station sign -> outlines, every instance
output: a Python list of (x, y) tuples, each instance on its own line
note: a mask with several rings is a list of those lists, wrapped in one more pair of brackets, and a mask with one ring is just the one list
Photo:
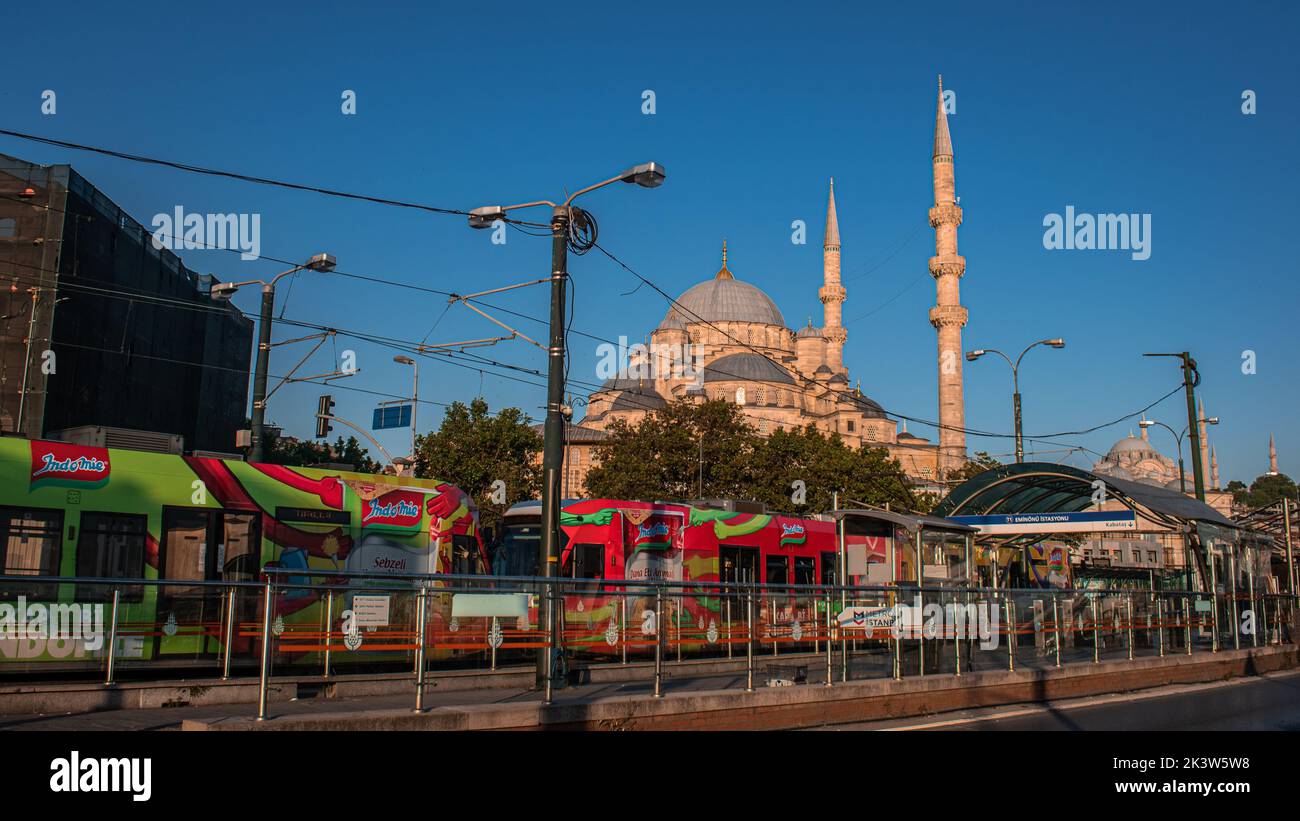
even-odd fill
[(1136, 516), (1132, 510), (1094, 511), (1047, 513), (1026, 513), (983, 515), (959, 515), (946, 517), (953, 521), (975, 527), (983, 534), (1042, 534), (1084, 532), (1132, 531), (1137, 529)]

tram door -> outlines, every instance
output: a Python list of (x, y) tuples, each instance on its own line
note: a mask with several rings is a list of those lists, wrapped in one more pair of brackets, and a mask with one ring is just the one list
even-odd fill
[[(157, 618), (164, 623), (163, 635), (181, 637), (189, 631), (181, 628), (222, 621), (222, 589), (214, 586), (175, 584), (187, 581), (248, 581), (257, 579), (260, 564), (257, 514), (186, 508), (164, 508), (159, 577), (170, 583), (159, 587), (157, 599)], [(256, 605), (256, 594), (241, 590), (237, 595), (236, 619), (242, 620), (252, 615)], [(182, 652), (215, 652), (215, 645), (204, 647), (191, 641), (176, 641)]]

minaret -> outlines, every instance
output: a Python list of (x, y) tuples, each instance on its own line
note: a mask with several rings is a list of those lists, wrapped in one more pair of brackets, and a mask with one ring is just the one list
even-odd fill
[(1198, 400), (1198, 420), (1197, 420), (1201, 454), (1201, 462), (1203, 469), (1210, 464), (1206, 417), (1204, 409), (1203, 400)]
[[(1149, 438), (1148, 434), (1147, 425), (1143, 424), (1140, 424), (1140, 435), (1142, 440), (1149, 442)], [(1146, 422), (1145, 415), (1144, 413), (1141, 421), (1144, 423)]]
[(1211, 488), (1218, 491), (1220, 487), (1219, 472), (1217, 458), (1217, 454), (1215, 449), (1211, 448)]
[(825, 230), (823, 271), (824, 283), (819, 290), (819, 296), (824, 308), (823, 334), (827, 344), (827, 365), (835, 373), (846, 373), (843, 363), (843, 348), (847, 333), (842, 324), (842, 306), (846, 292), (841, 283), (841, 255), (838, 223), (832, 177), (830, 184)]
[(930, 309), (929, 318), (937, 332), (938, 344), (939, 446), (941, 479), (966, 461), (962, 364), (963, 356), (961, 330), (968, 321), (968, 311), (960, 305), (959, 282), (965, 271), (965, 259), (957, 253), (957, 229), (962, 221), (962, 210), (956, 201), (952, 145), (944, 108), (942, 79), (940, 75), (934, 138), (933, 163), (934, 206), (929, 211), (930, 223), (936, 234), (936, 255), (929, 260), (929, 271), (936, 281), (936, 306)]
[(1269, 475), (1277, 475), (1278, 473), (1277, 454), (1275, 446), (1273, 434), (1270, 434), (1269, 453), (1269, 458), (1270, 464), (1269, 471)]

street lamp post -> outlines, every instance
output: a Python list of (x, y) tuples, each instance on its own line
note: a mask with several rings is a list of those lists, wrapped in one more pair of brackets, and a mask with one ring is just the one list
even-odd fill
[(412, 474), (414, 471), (414, 462), (416, 454), (417, 419), (418, 401), (418, 364), (413, 358), (403, 355), (393, 356), (393, 361), (397, 363), (411, 365), (413, 369), (413, 378), (411, 432), (411, 444)]
[(246, 285), (258, 284), (262, 285), (262, 298), (259, 325), (259, 339), (254, 378), (249, 462), (261, 462), (264, 458), (264, 429), (266, 394), (271, 342), (272, 318), (275, 295), (275, 285), (281, 278), (305, 269), (323, 272), (333, 271), (336, 265), (335, 257), (325, 252), (312, 256), (307, 262), (275, 276), (268, 282), (253, 280), (237, 283), (220, 283), (212, 288), (212, 296), (219, 298), (228, 298), (239, 288)]
[(978, 349), (967, 352), (965, 356), (968, 361), (975, 361), (987, 353), (996, 353), (1007, 361), (1012, 370), (1013, 380), (1013, 407), (1016, 463), (1023, 462), (1023, 445), (1022, 430), (1021, 397), (1018, 386), (1018, 371), (1021, 361), (1027, 352), (1038, 345), (1047, 345), (1054, 348), (1063, 348), (1065, 344), (1064, 340), (1059, 338), (1041, 340), (1033, 343), (1023, 350), (1014, 362), (1004, 353), (995, 349)]
[[(616, 182), (634, 183), (646, 188), (656, 188), (666, 179), (662, 165), (651, 162), (635, 166), (614, 177), (579, 190), (559, 205), (545, 199), (508, 206), (484, 206), (470, 211), (469, 226), (478, 229), (487, 229), (506, 219), (509, 212), (536, 206), (549, 206), (551, 210), (552, 252), (550, 338), (548, 353), (548, 394), (544, 431), (541, 539), (539, 546), (539, 574), (548, 578), (555, 576), (559, 557), (560, 535), (559, 526), (564, 434), (564, 417), (563, 413), (565, 345), (564, 305), (567, 277), (567, 253), (571, 240), (571, 227), (576, 218), (586, 223), (585, 214), (571, 205), (579, 196)], [(556, 621), (553, 617), (547, 627), (551, 638), (549, 648), (541, 648), (537, 653), (535, 683), (540, 688), (547, 680), (548, 653), (557, 646), (555, 631)]]
[[(1144, 419), (1138, 423), (1140, 427), (1147, 428), (1158, 425), (1169, 431), (1175, 438), (1178, 451), (1178, 457), (1180, 488), (1181, 493), (1186, 493), (1184, 464), (1181, 441), (1189, 430), (1186, 426), (1181, 432), (1177, 432), (1167, 424), (1157, 421)], [(1220, 422), (1218, 417), (1212, 417), (1205, 420), (1207, 425), (1216, 425)]]
[(1195, 389), (1200, 383), (1200, 375), (1195, 361), (1188, 351), (1177, 353), (1144, 353), (1143, 356), (1154, 357), (1173, 357), (1181, 360), (1188, 413), (1188, 428), (1193, 466), (1195, 493), (1197, 499), (1202, 502), (1206, 502), (1205, 495), (1204, 468), (1201, 461), (1199, 432), (1196, 424)]

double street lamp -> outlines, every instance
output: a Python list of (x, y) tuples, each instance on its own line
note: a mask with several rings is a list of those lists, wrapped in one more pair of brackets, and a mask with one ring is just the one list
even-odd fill
[(995, 349), (978, 349), (967, 352), (965, 356), (968, 361), (974, 361), (988, 353), (993, 353), (997, 354), (1006, 360), (1012, 369), (1013, 381), (1013, 395), (1015, 450), (1016, 463), (1021, 463), (1023, 459), (1023, 449), (1021, 403), (1021, 397), (1018, 386), (1018, 370), (1022, 359), (1027, 352), (1037, 346), (1044, 345), (1054, 348), (1063, 348), (1065, 344), (1064, 340), (1059, 338), (1036, 341), (1023, 350), (1014, 362), (1004, 353)]
[(261, 462), (264, 458), (264, 432), (265, 410), (273, 311), (276, 283), (284, 277), (305, 269), (321, 272), (333, 271), (336, 266), (336, 257), (327, 253), (313, 255), (307, 262), (275, 276), (270, 281), (252, 280), (236, 283), (220, 283), (212, 287), (211, 294), (214, 298), (229, 299), (240, 287), (257, 284), (262, 286), (261, 312), (259, 322), (259, 339), (254, 378), (249, 462)]
[[(542, 510), (538, 574), (548, 578), (557, 575), (560, 545), (559, 526), (564, 439), (565, 323), (564, 310), (567, 273), (567, 251), (571, 242), (571, 226), (590, 229), (592, 223), (581, 210), (571, 206), (579, 196), (617, 182), (631, 183), (647, 188), (659, 187), (665, 179), (664, 167), (651, 161), (634, 166), (614, 177), (581, 189), (559, 204), (544, 199), (508, 206), (484, 206), (470, 211), (469, 226), (478, 229), (492, 228), (498, 221), (504, 221), (510, 212), (537, 206), (551, 207), (552, 255), (550, 338), (548, 350), (548, 393), (544, 433)], [(546, 648), (538, 650), (536, 672), (537, 684), (549, 683), (548, 656)], [(555, 636), (556, 619), (552, 615), (548, 620), (552, 648), (556, 647)], [(575, 246), (575, 252), (582, 253), (596, 242), (593, 234), (588, 244)]]
[[(1178, 451), (1178, 458), (1180, 493), (1186, 494), (1184, 464), (1182, 446), (1182, 439), (1189, 431), (1189, 426), (1185, 426), (1181, 432), (1176, 431), (1168, 425), (1160, 421), (1142, 419), (1139, 423), (1140, 428), (1147, 428), (1158, 425), (1169, 431), (1175, 438)], [(1205, 420), (1207, 425), (1216, 425), (1220, 422), (1218, 417), (1212, 417)]]

